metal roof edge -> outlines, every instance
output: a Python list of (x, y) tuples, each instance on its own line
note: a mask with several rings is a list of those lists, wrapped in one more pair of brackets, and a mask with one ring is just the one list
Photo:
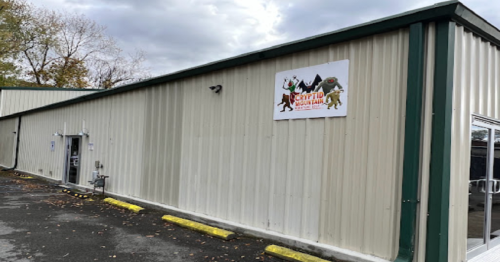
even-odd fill
[(143, 85), (149, 83), (156, 84), (159, 82), (166, 82), (175, 79), (183, 78), (200, 74), (207, 72), (197, 73), (202, 70), (208, 72), (267, 59), (303, 51), (328, 45), (360, 38), (375, 34), (383, 33), (401, 28), (408, 27), (412, 24), (418, 22), (423, 22), (447, 18), (451, 18), (460, 2), (456, 0), (451, 0), (422, 8), (413, 10), (387, 17), (326, 33), (274, 46), (260, 50), (242, 54), (237, 56), (212, 62), (198, 66), (151, 78), (143, 81), (125, 85), (116, 88), (123, 88), (123, 87)]
[(459, 6), (463, 6), (458, 0), (452, 0), (398, 14), (358, 25), (288, 43), (249, 53), (187, 69), (161, 76), (152, 78), (118, 87), (86, 95), (41, 107), (21, 112), (8, 116), (0, 117), (0, 120), (45, 110), (52, 109), (116, 94), (154, 85), (211, 72), (272, 58), (333, 44), (347, 41), (403, 28), (418, 22), (426, 22), (452, 18), (457, 16), (456, 12)]
[(452, 20), (472, 31), (472, 32), (493, 43), (498, 46), (500, 46), (500, 30), (487, 21), (483, 18), (478, 15), (473, 11), (464, 5), (460, 3), (457, 7), (456, 12), (452, 15)]

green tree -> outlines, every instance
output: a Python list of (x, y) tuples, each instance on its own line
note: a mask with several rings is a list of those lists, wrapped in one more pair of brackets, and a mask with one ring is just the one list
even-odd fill
[(477, 141), (482, 141), (486, 139), (487, 139), (488, 133), (488, 131), (486, 130), (473, 130), (471, 136), (472, 136), (472, 140)]
[[(57, 57), (54, 53), (53, 50), (58, 43), (57, 34), (61, 28), (60, 17), (57, 13), (45, 10), (37, 10), (30, 6), (30, 16), (25, 17), (19, 32), (21, 55), (21, 59), (23, 62), (24, 70), (34, 83), (39, 86), (51, 86), (53, 81), (47, 77), (49, 68), (57, 59)], [(37, 13), (36, 17), (31, 14)]]
[(120, 84), (135, 81), (149, 76), (142, 66), (143, 55), (132, 57), (124, 57), (121, 50), (113, 39), (105, 34), (107, 29), (82, 15), (74, 14), (64, 14), (45, 9), (37, 8), (21, 0), (0, 0), (0, 62), (0, 85), (14, 85), (19, 84), (33, 86), (73, 87), (82, 88), (111, 88)]
[(86, 67), (84, 62), (80, 60), (71, 58), (64, 58), (62, 59), (58, 59), (52, 62), (47, 70), (42, 73), (42, 79), (45, 79), (54, 83), (54, 86), (61, 87), (86, 88), (90, 85), (87, 80), (88, 70)]
[(18, 37), (19, 27), (25, 14), (25, 4), (22, 2), (0, 0), (0, 86), (14, 86), (18, 84), (18, 79), (17, 77), (19, 73), (18, 67), (16, 66), (15, 62), (19, 52), (19, 44)]

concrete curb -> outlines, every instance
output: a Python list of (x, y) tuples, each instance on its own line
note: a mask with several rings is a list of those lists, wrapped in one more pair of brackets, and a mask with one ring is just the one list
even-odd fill
[(26, 174), (23, 174), (18, 172), (14, 172), (14, 175), (20, 178), (25, 179), (35, 179), (35, 178)]
[[(118, 198), (132, 201), (153, 209), (163, 209), (173, 214), (185, 217), (203, 223), (226, 228), (233, 231), (241, 234), (258, 238), (264, 238), (270, 241), (300, 249), (323, 256), (333, 260), (337, 260), (357, 262), (390, 262), (393, 260), (389, 260), (334, 246), (283, 234), (230, 221), (182, 209), (175, 207), (130, 196), (127, 196), (111, 192), (105, 194)], [(20, 171), (38, 178), (59, 183), (61, 180), (43, 176), (26, 171)], [(81, 190), (92, 190), (92, 187), (81, 185), (75, 185), (75, 187)]]
[(135, 213), (139, 213), (145, 209), (139, 206), (131, 204), (121, 201), (111, 198), (108, 198), (104, 199), (104, 202), (121, 208), (127, 209)]
[(72, 191), (68, 189), (63, 189), (62, 192), (67, 194), (71, 196), (77, 197), (83, 199), (88, 199), (90, 196), (88, 194), (84, 194)]
[(213, 236), (224, 240), (228, 240), (232, 239), (236, 237), (235, 233), (230, 231), (209, 226), (196, 222), (169, 215), (162, 216), (162, 220), (187, 228)]
[(284, 259), (288, 261), (303, 262), (329, 262), (329, 261), (303, 253), (299, 252), (286, 248), (275, 245), (270, 245), (265, 248), (265, 253)]

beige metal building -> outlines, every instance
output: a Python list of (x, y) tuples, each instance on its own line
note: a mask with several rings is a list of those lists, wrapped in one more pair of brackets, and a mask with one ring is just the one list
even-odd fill
[[(94, 170), (110, 177), (105, 190), (116, 196), (159, 205), (190, 217), (269, 238), (328, 256), (353, 261), (483, 261), (497, 249), (498, 210), (495, 193), (500, 192), (500, 164), (495, 150), (500, 150), (500, 82), (498, 78), (500, 67), (500, 31), (457, 1), (451, 1), (365, 24), (251, 53), (121, 87), (0, 117), (0, 165), (81, 187), (88, 187)], [(309, 95), (307, 82), (298, 93), (293, 77), (287, 89), (278, 75), (284, 72), (308, 72), (323, 65), (336, 65), (348, 60), (347, 79), (340, 79), (337, 89), (347, 113), (343, 116), (274, 120), (273, 113), (285, 103), (283, 114), (296, 114), (290, 110)], [(290, 90), (289, 95), (278, 96), (283, 89)], [(327, 93), (323, 80), (318, 85)]]
[(100, 90), (92, 89), (80, 89), (58, 88), (36, 88), (14, 87), (0, 87), (0, 117), (24, 111), (35, 108), (70, 99), (80, 96), (93, 93)]

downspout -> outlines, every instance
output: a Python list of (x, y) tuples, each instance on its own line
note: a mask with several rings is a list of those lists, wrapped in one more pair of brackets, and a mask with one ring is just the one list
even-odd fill
[(2, 171), (7, 171), (14, 170), (17, 168), (18, 162), (19, 147), (20, 141), (21, 120), (21, 116), (19, 116), (18, 119), (18, 126), (16, 135), (17, 135), (16, 147), (14, 163), (14, 166), (10, 168), (6, 168), (1, 170)]
[(417, 212), (420, 168), (420, 158), (421, 134), (423, 85), (424, 81), (424, 26), (421, 22), (410, 25), (409, 40), (408, 67), (407, 87), (406, 110), (404, 150), (403, 170), (401, 204), (399, 251), (395, 262), (412, 262), (414, 255)]

